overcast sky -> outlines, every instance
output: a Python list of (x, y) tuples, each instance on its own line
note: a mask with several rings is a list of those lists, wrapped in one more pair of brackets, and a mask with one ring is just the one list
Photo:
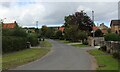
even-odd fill
[[(78, 1), (80, 2), (75, 1), (77, 2), (72, 2), (72, 0), (67, 2), (53, 2), (55, 1), (51, 2), (42, 2), (38, 1), (36, 2), (32, 1), (28, 2), (27, 0), (27, 2), (23, 1), (21, 2), (13, 0), (15, 1), (11, 2), (7, 1), (0, 2), (0, 19), (4, 19), (4, 21), (5, 22), (11, 22), (15, 20), (19, 23), (20, 26), (35, 26), (36, 21), (40, 22), (39, 23), (39, 26), (46, 25), (51, 26), (62, 25), (64, 22), (64, 16), (71, 15), (69, 14), (73, 14), (77, 11), (79, 11), (84, 10), (87, 14), (87, 15), (91, 17), (91, 13), (92, 9), (95, 13), (94, 12), (95, 21), (96, 25), (98, 22), (99, 24), (101, 23), (105, 23), (105, 25), (109, 26), (111, 20), (116, 19), (118, 19), (118, 4), (117, 0), (116, 2), (91, 2), (93, 1), (89, 2), (89, 1), (84, 2)], [(3, 18), (7, 18), (5, 19)]]

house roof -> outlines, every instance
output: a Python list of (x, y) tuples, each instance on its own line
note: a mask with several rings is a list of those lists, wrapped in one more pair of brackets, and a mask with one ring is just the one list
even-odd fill
[(120, 20), (111, 20), (111, 22), (110, 27), (111, 25), (116, 26), (120, 26)]
[(64, 27), (59, 27), (60, 32), (61, 31), (64, 31)]
[(5, 29), (6, 28), (10, 28), (11, 29), (15, 28), (16, 24), (16, 22), (12, 23), (3, 23), (3, 28)]
[(93, 26), (92, 28), (94, 31), (100, 29), (96, 26)]
[(101, 30), (103, 34), (104, 33), (107, 33), (107, 30), (103, 30), (105, 29)]

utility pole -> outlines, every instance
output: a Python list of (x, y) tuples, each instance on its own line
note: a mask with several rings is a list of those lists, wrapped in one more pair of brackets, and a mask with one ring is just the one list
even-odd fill
[[(95, 38), (94, 40), (95, 35), (95, 31), (93, 29), (93, 47), (95, 44)], [(93, 25), (94, 23), (94, 11), (92, 11), (92, 17)], [(92, 26), (94, 27), (95, 25)]]
[(38, 21), (36, 21), (36, 27), (38, 30)]
[(94, 11), (92, 11), (92, 20), (94, 24)]

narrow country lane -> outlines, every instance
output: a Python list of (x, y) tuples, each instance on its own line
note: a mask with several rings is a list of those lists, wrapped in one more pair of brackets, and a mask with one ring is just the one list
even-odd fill
[(85, 49), (78, 48), (72, 47), (74, 46), (67, 45), (63, 43), (57, 41), (51, 40), (47, 40), (53, 44), (53, 46), (51, 52), (50, 52), (45, 56), (41, 59), (39, 59), (33, 62), (20, 66), (14, 69), (15, 70), (91, 70), (95, 69), (93, 65), (93, 60), (94, 60), (92, 56), (87, 53)]

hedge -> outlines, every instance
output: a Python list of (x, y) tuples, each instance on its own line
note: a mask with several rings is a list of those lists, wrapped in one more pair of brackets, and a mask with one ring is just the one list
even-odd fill
[(12, 52), (22, 50), (27, 48), (26, 45), (27, 39), (25, 37), (21, 37), (9, 36), (2, 36), (2, 52), (4, 53), (8, 52)]
[(107, 33), (109, 34), (105, 35), (105, 41), (120, 41), (120, 36), (118, 34), (112, 33)]
[(38, 38), (37, 34), (33, 33), (32, 33), (28, 35), (27, 40), (30, 42), (31, 46), (37, 46), (39, 44), (38, 39)]

